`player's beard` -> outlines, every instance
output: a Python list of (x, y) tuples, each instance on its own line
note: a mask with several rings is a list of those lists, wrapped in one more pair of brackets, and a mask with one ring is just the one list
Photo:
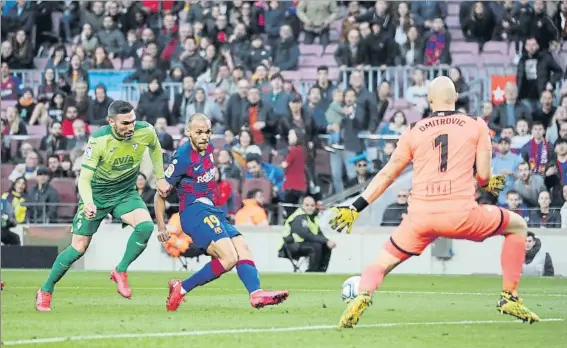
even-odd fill
[(189, 137), (190, 141), (194, 149), (197, 149), (199, 151), (205, 151), (207, 147), (208, 143), (208, 142), (204, 144), (200, 144), (194, 141), (192, 137), (190, 135)]
[(118, 127), (113, 127), (114, 133), (119, 137), (125, 140), (130, 140), (132, 137), (134, 133), (133, 131), (127, 135), (126, 132), (120, 133), (117, 128)]

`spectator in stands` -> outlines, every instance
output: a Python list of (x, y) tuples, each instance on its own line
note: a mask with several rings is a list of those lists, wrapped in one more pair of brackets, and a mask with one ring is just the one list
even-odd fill
[(213, 200), (215, 207), (217, 207), (223, 211), (230, 222), (233, 223), (234, 221), (236, 211), (239, 207), (236, 206), (235, 198), (233, 192), (238, 190), (238, 187), (233, 188), (230, 182), (229, 182), (220, 174), (219, 168), (215, 168), (214, 175), (217, 182), (217, 189), (214, 193)]
[(19, 118), (25, 123), (28, 123), (30, 119), (37, 104), (34, 99), (34, 94), (32, 88), (26, 87), (22, 89), (21, 96), (18, 100), (16, 104), (16, 108), (18, 113)]
[(534, 207), (538, 205), (537, 204), (539, 193), (546, 190), (544, 180), (541, 176), (537, 174), (533, 174), (530, 169), (530, 164), (523, 162), (518, 165), (518, 172), (517, 179), (514, 184), (514, 190), (519, 193), (521, 197), (523, 202), (530, 207)]
[[(557, 1), (557, 10), (553, 16), (552, 15), (552, 20), (555, 26), (559, 32), (559, 39), (563, 40), (567, 39), (567, 5), (562, 1)], [(552, 6), (548, 6), (548, 10), (549, 8)]]
[(321, 93), (321, 108), (326, 111), (333, 100), (333, 92), (336, 88), (336, 87), (329, 78), (329, 67), (324, 65), (317, 67), (317, 80), (314, 86), (318, 87)]
[(450, 46), (452, 41), (450, 33), (445, 28), (445, 24), (442, 18), (435, 18), (429, 33), (425, 38), (425, 47), (423, 64), (427, 66), (450, 65), (452, 61), (450, 50)]
[(518, 214), (524, 218), (524, 219), (529, 220), (529, 213), (527, 209), (528, 208), (522, 201), (521, 197), (517, 191), (513, 190), (509, 190), (506, 195), (506, 203), (501, 206), (512, 211)]
[[(1, 224), (1, 239), (2, 245), (14, 245), (18, 246), (21, 245), (20, 238), (18, 234), (11, 231), (10, 229), (17, 226), (17, 224), (14, 218), (9, 216), (5, 214), (2, 214), (1, 219), (2, 219)], [(2, 213), (4, 210), (2, 207)]]
[(61, 123), (57, 122), (53, 122), (50, 127), (50, 133), (45, 136), (41, 139), (39, 151), (45, 151), (49, 154), (57, 153), (58, 152), (67, 150), (67, 138), (61, 134)]
[(550, 125), (553, 117), (557, 109), (553, 104), (553, 95), (551, 91), (545, 91), (541, 92), (540, 103), (539, 108), (532, 113), (532, 117), (533, 121), (538, 121), (542, 123), (545, 128), (548, 128)]
[[(136, 111), (140, 119), (148, 122), (153, 125), (158, 117), (163, 117), (170, 121), (171, 118), (169, 108), (169, 96), (165, 94), (161, 84), (160, 77), (154, 76), (149, 78), (148, 91), (142, 94)], [(171, 121), (167, 122), (171, 124)]]
[(549, 144), (545, 139), (545, 129), (542, 123), (538, 121), (535, 121), (532, 126), (531, 135), (532, 133), (532, 139), (521, 148), (520, 152), (525, 162), (529, 163), (530, 168), (533, 172), (543, 176), (545, 175), (545, 169), (548, 163), (550, 162), (552, 153)]
[(12, 39), (12, 53), (14, 58), (17, 63), (19, 69), (33, 69), (33, 59), (32, 44), (29, 38), (24, 30), (20, 28)]
[(143, 173), (139, 173), (136, 183), (136, 190), (137, 192), (145, 203), (152, 217), (155, 217), (153, 206), (154, 198), (155, 194), (155, 190), (152, 189), (149, 184), (147, 178)]
[(27, 152), (24, 163), (21, 163), (16, 166), (11, 173), (8, 178), (13, 181), (20, 177), (24, 177), (28, 180), (35, 179), (38, 167), (39, 159), (39, 155), (34, 150), (30, 150), (32, 151)]
[(156, 119), (154, 126), (157, 135), (161, 146), (163, 151), (167, 151), (172, 152), (175, 150), (174, 145), (174, 140), (172, 136), (167, 132), (167, 119), (163, 117), (160, 117)]
[(548, 15), (546, 12), (546, 3), (542, 0), (534, 0), (533, 2), (534, 16), (532, 24), (533, 28), (537, 28), (537, 30), (533, 30), (533, 34), (537, 40), (538, 43), (541, 49), (545, 51), (548, 51), (551, 45), (556, 45), (559, 37), (558, 27), (555, 26), (552, 19)]
[(370, 133), (374, 133), (378, 132), (378, 130), (384, 118), (385, 113), (390, 105), (390, 83), (386, 80), (382, 80), (379, 85), (377, 89), (377, 117), (374, 122), (369, 123), (369, 129)]
[(7, 128), (4, 132), (5, 135), (27, 135), (27, 131), (26, 126), (22, 119), (19, 116), (17, 108), (11, 106), (6, 109)]
[(339, 41), (342, 42), (346, 42), (348, 34), (352, 29), (357, 29), (361, 25), (358, 23), (356, 23), (356, 19), (352, 22), (351, 18), (360, 16), (362, 12), (361, 7), (359, 1), (349, 1), (347, 6), (347, 11), (346, 15), (343, 20), (341, 25)]
[(494, 108), (492, 102), (488, 101), (484, 101), (482, 104), (482, 118), (488, 125), (490, 121), (490, 119), (494, 110)]
[(86, 124), (83, 120), (79, 119), (75, 119), (72, 124), (73, 135), (70, 139), (69, 137), (67, 143), (68, 145), (67, 150), (71, 151), (82, 150), (86, 144), (88, 140), (88, 136), (87, 131)]
[[(402, 134), (407, 127), (408, 124), (406, 116), (404, 112), (398, 109), (390, 119), (388, 123), (381, 129), (380, 134), (383, 135), (396, 135), (398, 136)], [(382, 140), (381, 145), (383, 146), (384, 142)]]
[[(51, 68), (58, 71), (62, 70), (66, 70), (68, 66), (67, 55), (66, 47), (62, 44), (57, 44), (52, 48), (52, 52), (50, 57), (47, 62), (46, 68)], [(94, 46), (93, 49), (94, 51)]]
[(90, 115), (89, 124), (96, 125), (106, 125), (108, 121), (107, 122), (108, 109), (110, 105), (114, 100), (107, 96), (107, 90), (105, 84), (98, 84), (95, 88), (95, 97), (92, 104), (92, 111)]
[(303, 24), (303, 31), (305, 35), (304, 43), (309, 45), (314, 43), (315, 38), (319, 36), (319, 44), (325, 47), (330, 43), (330, 24), (333, 23), (338, 13), (337, 5), (335, 0), (325, 0), (316, 2), (304, 1), (300, 1), (296, 11), (297, 16)]
[(405, 217), (407, 213), (408, 205), (409, 191), (405, 190), (400, 190), (397, 195), (397, 198), (396, 202), (389, 205), (383, 214), (381, 226), (398, 226)]
[(407, 41), (407, 32), (411, 25), (415, 24), (414, 23), (411, 12), (410, 11), (408, 2), (402, 1), (397, 4), (397, 8), (394, 17), (394, 22), (392, 36), (394, 40), (397, 45), (404, 45)]
[(360, 155), (355, 157), (352, 161), (356, 169), (356, 178), (348, 179), (345, 184), (345, 188), (349, 188), (357, 185), (365, 183), (375, 175), (368, 169), (369, 161), (365, 155)]
[(157, 77), (160, 81), (165, 80), (165, 72), (160, 70), (156, 68), (156, 59), (146, 54), (142, 56), (141, 63), (141, 67), (137, 69), (133, 74), (127, 77), (124, 81), (126, 83), (136, 82), (141, 83), (149, 83), (151, 78)]
[(71, 160), (70, 155), (67, 154), (62, 156), (61, 160), (60, 165), (62, 171), (63, 177), (72, 178), (76, 177), (72, 167), (73, 165)]
[(330, 260), (332, 249), (336, 248), (336, 243), (326, 238), (323, 234), (320, 227), (316, 202), (313, 197), (308, 196), (303, 199), (301, 207), (288, 217), (284, 225), (284, 232), (282, 249), (279, 251), (286, 250), (285, 255), (289, 253), (292, 258), (298, 258), (304, 256), (309, 257), (309, 266), (306, 272), (326, 272)]
[(247, 170), (246, 177), (247, 179), (260, 178), (264, 178), (270, 181), (272, 185), (273, 194), (273, 198), (277, 200), (283, 200), (283, 189), (282, 189), (284, 178), (283, 170), (278, 166), (262, 161), (261, 155), (253, 153), (246, 154), (246, 166)]
[(554, 276), (554, 267), (549, 253), (542, 249), (542, 245), (541, 240), (537, 238), (533, 232), (528, 232), (526, 239), (526, 251), (524, 264), (522, 270), (522, 275), (535, 276)]
[(535, 106), (542, 92), (546, 90), (551, 91), (555, 88), (555, 84), (563, 75), (563, 69), (559, 66), (555, 60), (547, 51), (541, 50), (535, 37), (528, 37), (524, 45), (525, 50), (518, 64), (517, 71), (517, 82), (519, 93), (519, 99), (525, 101), (531, 110), (535, 110)]
[[(390, 32), (384, 31), (380, 24), (376, 23), (371, 23), (371, 34), (367, 37), (363, 39), (363, 43), (366, 55), (365, 65), (366, 69), (370, 69), (370, 67), (378, 67), (383, 71), (389, 66), (393, 66), (398, 49), (397, 44), (392, 40)], [(373, 80), (377, 81), (378, 73), (374, 73), (375, 78)]]
[(172, 120), (174, 123), (183, 124), (185, 123), (185, 118), (187, 114), (187, 110), (190, 104), (193, 103), (195, 95), (195, 91), (194, 87), (195, 83), (195, 79), (191, 76), (185, 76), (183, 79), (182, 86), (183, 90), (179, 93), (174, 96), (174, 100), (172, 110)]
[[(360, 127), (360, 131), (368, 131), (371, 125), (378, 125), (377, 103), (375, 95), (369, 91), (364, 84), (364, 77), (360, 71), (355, 71), (350, 74), (349, 83), (350, 87), (356, 94), (356, 98), (355, 103), (346, 105), (349, 106), (353, 105), (355, 114), (358, 121), (358, 127)], [(345, 104), (348, 92), (347, 90), (345, 93)]]
[[(1, 100), (16, 100), (18, 99), (21, 86), (21, 81), (15, 76), (11, 72), (8, 63), (2, 59), (1, 64), (0, 76), (1, 80), (0, 82), (1, 96)], [(2, 51), (4, 48), (4, 42), (2, 45)]]
[(29, 207), (27, 212), (28, 220), (32, 223), (53, 223), (58, 221), (58, 213), (60, 200), (60, 196), (56, 189), (49, 183), (50, 177), (50, 173), (48, 169), (44, 167), (40, 167), (37, 171), (37, 177), (36, 175), (37, 184), (29, 190), (27, 195), (28, 199), (27, 203)]
[(100, 46), (98, 46), (95, 50), (92, 61), (91, 62), (91, 69), (107, 69), (109, 70), (114, 68), (114, 66), (112, 62), (109, 58), (107, 52), (104, 47)]
[(553, 208), (550, 207), (551, 200), (549, 192), (544, 190), (539, 193), (538, 198), (538, 208), (530, 211), (529, 217), (528, 226), (532, 227), (547, 228), (561, 228), (561, 217), (559, 209)]
[(249, 154), (256, 154), (261, 156), (262, 152), (259, 146), (254, 144), (252, 136), (249, 130), (244, 129), (239, 132), (238, 138), (238, 144), (232, 147), (232, 153), (238, 165), (242, 168), (246, 168), (246, 159)]
[(26, 218), (27, 206), (26, 208), (25, 203), (28, 199), (27, 194), (27, 182), (26, 178), (22, 177), (16, 177), (13, 181), (8, 191), (3, 193), (1, 197), (2, 207), (2, 213), (14, 218), (17, 223), (23, 223)]
[(365, 63), (366, 55), (361, 43), (360, 34), (357, 29), (351, 29), (348, 34), (346, 42), (339, 43), (335, 52), (334, 53), (334, 57), (337, 64), (342, 72), (346, 72), (347, 68), (359, 67)]
[[(342, 119), (340, 127), (344, 146), (344, 150), (331, 154), (330, 161), (333, 183), (336, 193), (340, 192), (344, 188), (343, 183), (343, 165), (346, 170), (347, 178), (352, 178), (356, 177), (356, 172), (354, 166), (350, 163), (350, 159), (363, 152), (364, 148), (364, 144), (362, 140), (359, 136), (360, 132), (364, 131), (362, 124), (363, 110), (361, 110), (363, 104), (356, 102), (357, 95), (355, 89), (347, 89), (345, 92), (345, 105), (343, 109), (344, 116)], [(351, 75), (351, 77), (357, 73), (356, 72)]]
[(545, 185), (551, 196), (551, 205), (558, 208), (564, 204), (563, 191), (563, 187), (567, 182), (567, 140), (559, 139), (555, 144), (555, 148), (553, 160), (548, 163), (545, 173)]
[(207, 115), (211, 121), (213, 128), (213, 134), (222, 134), (224, 131), (224, 120), (223, 115), (221, 109), (216, 106), (214, 102), (208, 100), (206, 92), (203, 88), (199, 87), (195, 91), (195, 98), (191, 104), (187, 107), (184, 123), (187, 123), (192, 114), (199, 113), (203, 113)]
[(60, 85), (61, 89), (69, 94), (76, 91), (78, 83), (82, 82), (86, 85), (88, 91), (88, 73), (81, 65), (82, 63), (80, 57), (75, 54), (71, 58), (69, 64), (68, 70), (62, 73), (61, 72), (62, 81)]
[(50, 180), (54, 178), (59, 178), (64, 177), (64, 175), (60, 164), (60, 160), (59, 155), (53, 154), (51, 154), (47, 156), (47, 168), (49, 172), (49, 176)]
[[(318, 130), (314, 119), (304, 110), (303, 105), (302, 97), (298, 92), (294, 95), (289, 96), (288, 106), (289, 110), (289, 115), (280, 119), (279, 124), (279, 129), (278, 134), (289, 134), (289, 130), (296, 128), (301, 128), (305, 134), (306, 143), (309, 149), (313, 149), (319, 141), (318, 134)], [(285, 145), (286, 139), (281, 139)]]
[(327, 143), (324, 147), (325, 150), (331, 152), (335, 152), (336, 149), (343, 150), (344, 146), (342, 142), (340, 126), (344, 115), (343, 108), (344, 94), (341, 89), (338, 88), (333, 91), (333, 100), (327, 108), (325, 113), (325, 117), (328, 125), (326, 133), (329, 134), (329, 139)]
[[(213, 96), (213, 102), (216, 108), (220, 109), (223, 117), (223, 123), (225, 119), (226, 121), (226, 109), (228, 101), (228, 99), (226, 96), (226, 89), (219, 87), (218, 87), (214, 89)], [(225, 128), (227, 128), (227, 125), (225, 125)]]
[(24, 163), (27, 156), (31, 151), (34, 151), (34, 146), (29, 142), (25, 141), (20, 144), (19, 149), (15, 157), (13, 158), (12, 159), (14, 164)]
[(283, 82), (284, 80), (281, 74), (277, 73), (272, 75), (270, 81), (271, 89), (272, 90), (266, 93), (263, 93), (263, 97), (264, 103), (269, 109), (269, 113), (277, 123), (282, 118), (289, 115), (289, 109), (288, 104), (290, 96), (283, 90)]
[(560, 131), (563, 124), (567, 123), (567, 108), (563, 106), (559, 106), (556, 110), (550, 123), (546, 131), (546, 140), (551, 143), (555, 143), (560, 137)]
[(157, 41), (160, 47), (166, 47), (171, 40), (175, 39), (178, 35), (178, 31), (179, 27), (176, 23), (176, 19), (173, 14), (169, 13), (165, 13), (163, 17), (163, 21), (161, 29), (158, 36)]
[(102, 1), (94, 1), (96, 2), (89, 3), (85, 9), (81, 11), (81, 22), (90, 24), (94, 32), (97, 32), (103, 29), (104, 6)]
[(57, 91), (58, 87), (55, 80), (55, 70), (51, 68), (48, 68), (43, 71), (41, 83), (38, 88), (38, 96), (45, 96), (48, 100), (52, 98), (55, 92)]
[[(247, 66), (249, 71), (251, 70), (256, 66), (264, 59), (269, 58), (268, 51), (263, 48), (261, 37), (257, 35), (249, 38), (244, 24), (240, 22), (235, 23), (233, 34), (228, 38), (229, 46), (224, 48), (230, 48), (230, 54), (234, 64)], [(255, 65), (250, 65), (253, 61)], [(261, 59), (257, 62), (255, 61)]]
[(503, 174), (506, 178), (505, 188), (500, 193), (498, 199), (499, 204), (504, 204), (506, 200), (506, 195), (507, 191), (513, 188), (516, 177), (515, 171), (522, 160), (520, 156), (511, 152), (510, 147), (511, 142), (509, 138), (503, 137), (499, 138), (498, 148), (499, 152), (492, 160), (492, 172), (495, 174)]
[[(308, 189), (306, 171), (307, 162), (306, 135), (302, 128), (293, 128), (288, 131), (288, 136), (289, 152), (280, 166), (284, 170), (283, 189), (283, 202), (290, 204), (298, 204), (301, 198), (305, 196)], [(290, 209), (286, 207), (287, 215), (289, 215), (296, 209), (294, 207)]]
[(20, 69), (19, 64), (16, 60), (15, 56), (14, 55), (12, 43), (9, 41), (3, 41), (1, 45), (1, 54), (2, 62), (7, 64), (9, 68), (14, 69)]
[(273, 65), (278, 68), (278, 71), (297, 70), (300, 56), (299, 46), (293, 35), (292, 28), (288, 25), (283, 25), (280, 29), (280, 37), (276, 45), (273, 49)]
[[(247, 69), (252, 71), (261, 65), (264, 65), (264, 62), (271, 60), (272, 54), (271, 49), (267, 48), (262, 39), (261, 35), (256, 35), (251, 38), (249, 51), (245, 51), (247, 54), (245, 59), (243, 59), (243, 63), (247, 68)], [(237, 54), (235, 51), (237, 46), (233, 43), (232, 45), (233, 49), (233, 55)], [(248, 40), (245, 36), (242, 40)], [(242, 51), (238, 51), (241, 55), (242, 55)]]
[(207, 61), (199, 54), (195, 40), (193, 37), (188, 37), (185, 42), (184, 46), (184, 50), (178, 58), (187, 74), (195, 79), (196, 79), (207, 70)]
[(423, 55), (424, 48), (422, 39), (420, 36), (417, 26), (411, 25), (407, 30), (407, 40), (402, 44), (400, 44), (398, 50), (397, 49), (398, 56), (396, 60), (401, 65), (411, 66), (423, 63), (424, 56)]
[(265, 13), (265, 31), (268, 37), (268, 46), (275, 47), (277, 43), (279, 37), (280, 29), (286, 22), (286, 12), (288, 9), (285, 3), (278, 1), (269, 1), (269, 6)]
[(532, 117), (530, 112), (523, 103), (518, 100), (518, 89), (515, 83), (509, 82), (504, 86), (505, 98), (505, 103), (498, 105), (494, 110), (489, 124), (490, 128), (496, 132), (500, 132), (504, 127), (511, 126), (515, 126), (519, 120), (525, 120), (528, 122), (532, 122)]
[(225, 64), (225, 62), (229, 62), (232, 67), (232, 57), (229, 52), (227, 48), (220, 48), (220, 54), (218, 54), (216, 47), (213, 45), (209, 45), (205, 50), (205, 54), (204, 58), (206, 63), (206, 70), (197, 78), (197, 83), (214, 83), (218, 74), (219, 69), (221, 64)]
[(252, 189), (247, 194), (246, 199), (242, 201), (243, 206), (236, 213), (234, 218), (235, 222), (235, 225), (240, 226), (246, 225), (251, 226), (264, 227), (268, 227), (268, 216), (263, 206), (265, 202), (264, 192), (260, 189)]
[(457, 93), (459, 93), (459, 98), (455, 104), (456, 108), (464, 108), (465, 110), (469, 110), (470, 103), (468, 95), (467, 95), (470, 88), (463, 78), (462, 73), (460, 68), (455, 66), (450, 69), (449, 75), (452, 81), (454, 82)]
[(235, 165), (230, 151), (226, 149), (221, 149), (217, 156), (217, 167), (222, 178), (234, 179), (239, 180), (243, 177), (240, 169)]
[(322, 102), (322, 93), (319, 87), (315, 85), (309, 89), (307, 101), (304, 105), (303, 113), (307, 115), (307, 117), (313, 119), (315, 126), (316, 132), (322, 134), (326, 133), (327, 127), (328, 125), (326, 120), (325, 115), (326, 108)]
[(436, 2), (420, 1), (418, 2), (412, 2), (412, 12), (414, 19), (415, 23), (425, 29), (431, 29), (435, 27), (435, 20), (439, 18), (443, 20), (447, 17), (447, 2)]
[(268, 124), (271, 121), (268, 107), (265, 104), (261, 97), (260, 90), (256, 87), (252, 87), (248, 90), (247, 97), (247, 102), (241, 115), (242, 118), (237, 122), (241, 125), (240, 126), (250, 130), (253, 142), (260, 146), (273, 142), (271, 139), (275, 133), (274, 124)]
[(5, 15), (5, 16), (15, 24), (15, 27), (10, 31), (15, 31), (18, 29), (22, 29), (28, 36), (32, 36), (32, 30), (35, 25), (35, 12), (32, 6), (34, 5), (26, 0), (18, 0), (15, 5), (9, 8)]
[(482, 51), (484, 44), (492, 39), (496, 26), (496, 22), (494, 15), (489, 6), (478, 0), (470, 9), (470, 15), (461, 20), (461, 27), (466, 38), (470, 41), (474, 41), (478, 43), (481, 51)]
[[(74, 44), (82, 46), (85, 50), (85, 53), (90, 56), (93, 55), (95, 48), (99, 45), (99, 41), (98, 36), (93, 31), (92, 26), (88, 23), (83, 24), (81, 33), (74, 40)], [(61, 58), (56, 60), (60, 63)], [(124, 45), (120, 48), (123, 49)]]
[(73, 122), (77, 119), (79, 119), (76, 106), (71, 104), (68, 104), (65, 108), (64, 112), (65, 116), (65, 117), (61, 123), (62, 129), (61, 128), (62, 134), (62, 135), (66, 137), (69, 136), (73, 136), (74, 134), (72, 126), (73, 126)]
[(406, 90), (405, 95), (405, 99), (412, 103), (421, 113), (429, 107), (427, 98), (427, 94), (429, 82), (425, 78), (425, 70), (418, 68), (414, 70), (412, 78), (414, 83)]
[(1, 155), (0, 162), (3, 163), (7, 163), (11, 160), (10, 137), (6, 137), (5, 134), (5, 130), (7, 130), (8, 125), (6, 119), (2, 118), (0, 120), (1, 124), (0, 133), (0, 143)]
[(383, 0), (379, 0), (374, 3), (374, 8), (367, 11), (356, 17), (350, 17), (349, 21), (358, 23), (365, 22), (374, 23), (380, 26), (385, 33), (393, 33), (394, 28), (393, 19), (390, 13), (389, 3)]

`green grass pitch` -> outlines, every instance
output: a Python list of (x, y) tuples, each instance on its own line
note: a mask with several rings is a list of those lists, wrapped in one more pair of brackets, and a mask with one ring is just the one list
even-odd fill
[(73, 347), (258, 347), (436, 347), (567, 347), (567, 304), (567, 278), (524, 278), (521, 285), (521, 292), (528, 306), (544, 319), (551, 319), (533, 325), (523, 324), (510, 317), (500, 315), (495, 309), (501, 282), (499, 277), (463, 276), (415, 276), (395, 275), (388, 277), (374, 299), (374, 304), (364, 315), (359, 326), (353, 330), (340, 330), (335, 327), (345, 306), (340, 300), (340, 286), (348, 275), (266, 274), (261, 276), (264, 287), (271, 289), (289, 289), (290, 298), (280, 306), (257, 310), (250, 307), (245, 289), (235, 274), (231, 273), (191, 293), (177, 312), (169, 313), (165, 310), (168, 281), (172, 278), (185, 278), (185, 273), (159, 273), (131, 272), (129, 278), (133, 291), (133, 300), (122, 299), (116, 292), (115, 284), (108, 279), (108, 272), (69, 272), (56, 288), (51, 313), (37, 313), (34, 308), (36, 291), (47, 275), (47, 271), (8, 271), (1, 273), (6, 285), (1, 297), (3, 347)]

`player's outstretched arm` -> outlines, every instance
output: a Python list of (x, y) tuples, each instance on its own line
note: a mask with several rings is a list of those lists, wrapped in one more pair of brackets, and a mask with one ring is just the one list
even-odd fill
[(158, 229), (158, 239), (161, 243), (166, 241), (171, 237), (166, 227), (165, 220), (165, 212), (166, 208), (165, 203), (165, 198), (157, 191), (154, 198), (154, 209), (156, 218), (156, 222)]

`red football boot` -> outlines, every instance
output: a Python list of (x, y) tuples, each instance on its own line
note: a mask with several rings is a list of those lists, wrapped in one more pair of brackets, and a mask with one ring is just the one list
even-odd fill
[(253, 292), (250, 297), (250, 301), (251, 305), (255, 308), (260, 308), (271, 305), (275, 305), (279, 304), (283, 302), (287, 299), (289, 295), (289, 291), (270, 291), (258, 290)]
[(130, 299), (132, 294), (131, 288), (130, 287), (128, 283), (128, 277), (127, 272), (117, 272), (116, 269), (113, 269), (110, 276), (110, 279), (117, 283), (117, 290), (119, 294), (125, 298), (126, 298)]
[(40, 289), (39, 289), (36, 294), (36, 310), (42, 312), (50, 312), (51, 310), (50, 306), (52, 298), (52, 294), (47, 292), (45, 292)]
[(166, 307), (167, 311), (175, 311), (178, 309), (182, 302), (185, 302), (185, 294), (181, 294), (182, 284), (181, 280), (175, 279), (169, 282), (169, 295), (166, 302)]

